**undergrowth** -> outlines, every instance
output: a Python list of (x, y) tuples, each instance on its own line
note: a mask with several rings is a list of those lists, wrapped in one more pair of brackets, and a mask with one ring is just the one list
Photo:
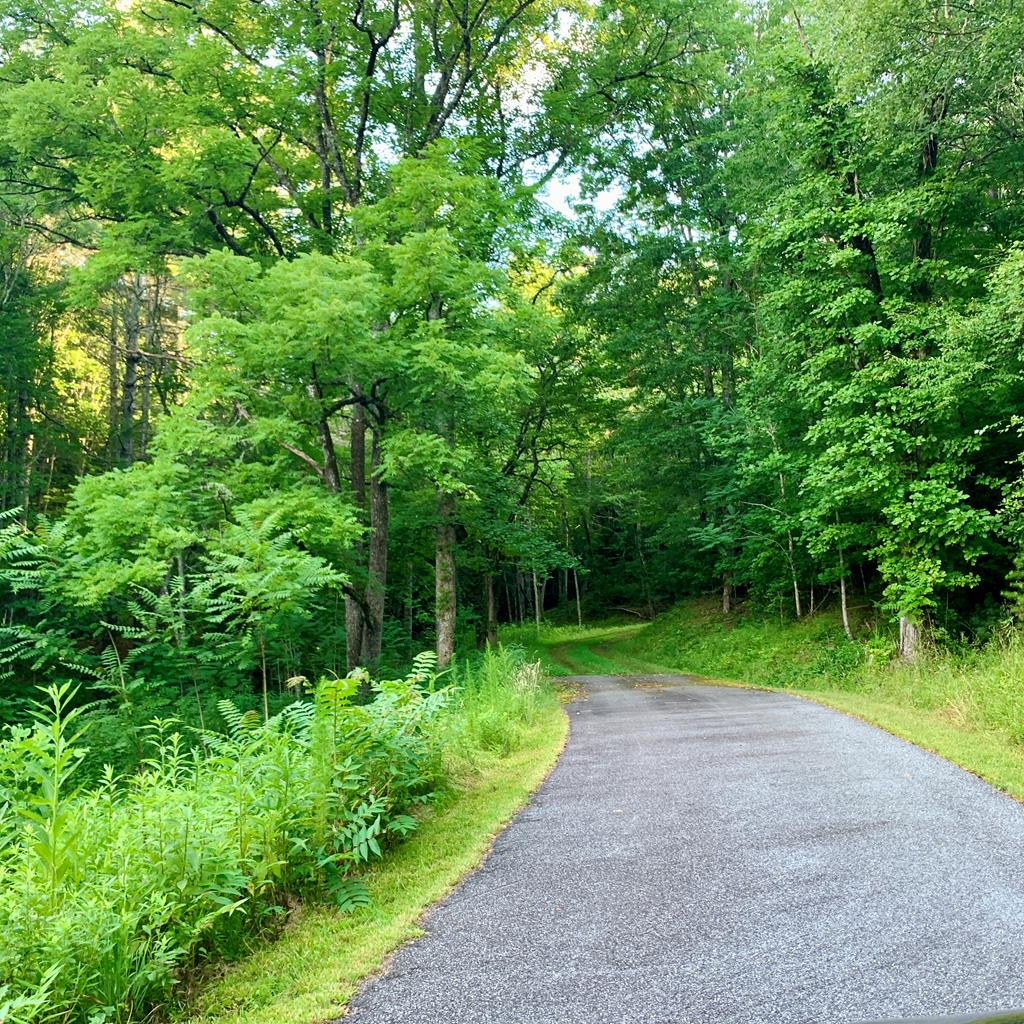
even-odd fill
[(368, 864), (416, 828), (425, 808), (442, 800), (479, 759), (512, 752), (532, 718), (555, 699), (536, 669), (513, 649), (499, 648), (439, 679), (424, 658), (405, 679), (373, 682), (371, 702), (357, 701), (362, 678), (322, 679), (310, 693), (264, 723), (259, 715), (223, 706), (227, 732), (204, 731), (191, 743), (171, 720), (154, 722), (147, 733), (145, 758), (138, 772), (118, 779), (109, 771), (99, 785), (79, 786), (78, 775), (89, 749), (88, 718), (68, 687), (51, 687), (35, 710), (33, 726), (12, 728), (0, 747), (0, 1020), (8, 1024), (125, 1024), (152, 1019), (176, 999), (176, 991), (200, 966), (243, 951), (253, 935), (277, 931), (288, 907), (298, 899), (331, 904), (343, 911), (364, 907), (370, 896), (360, 876)]

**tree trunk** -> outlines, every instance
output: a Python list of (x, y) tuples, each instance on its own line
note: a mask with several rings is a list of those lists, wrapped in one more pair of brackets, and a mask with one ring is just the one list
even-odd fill
[(909, 662), (915, 662), (920, 652), (922, 641), (922, 633), (920, 625), (904, 615), (899, 618), (899, 642), (898, 651), (900, 659)]
[(794, 595), (795, 612), (797, 620), (802, 617), (801, 597), (795, 565), (794, 548), (794, 544), (791, 530), (787, 530), (788, 550), (788, 554), (792, 580)]
[(144, 462), (147, 458), (151, 430), (151, 385), (152, 369), (148, 360), (143, 360), (142, 367), (141, 402), (140, 410), (138, 455)]
[(372, 443), (370, 489), (370, 522), (371, 526), (366, 593), (366, 613), (363, 629), (361, 652), (363, 663), (368, 666), (375, 666), (381, 655), (387, 576), (389, 521), (389, 496), (387, 483), (381, 476), (382, 447), (380, 426), (373, 426), (372, 431)]
[[(944, 93), (937, 93), (929, 99), (924, 114), (929, 130), (920, 150), (919, 181), (923, 182), (934, 174), (937, 167), (939, 136), (939, 127), (949, 113), (948, 98)], [(930, 284), (920, 268), (933, 259), (933, 226), (925, 216), (915, 218), (912, 245), (913, 258), (918, 267), (918, 274), (912, 283), (911, 292), (918, 301), (928, 300), (931, 296)]]
[(488, 646), (496, 646), (498, 639), (497, 607), (494, 576), (492, 572), (486, 572), (484, 577), (485, 585), (485, 599), (487, 612), (486, 635), (486, 642)]
[(161, 289), (162, 279), (158, 276), (153, 278), (147, 297), (146, 349), (148, 354), (142, 359), (142, 393), (139, 430), (139, 458), (146, 461), (148, 454), (148, 447), (152, 433), (151, 420), (152, 392), (154, 388), (154, 376), (160, 372), (161, 363), (159, 356), (162, 351), (162, 320), (163, 298)]
[(135, 408), (139, 366), (143, 358), (139, 348), (141, 324), (141, 275), (134, 275), (127, 290), (124, 314), (124, 369), (121, 384), (121, 396), (118, 424), (118, 461), (122, 467), (129, 467), (134, 459)]
[(119, 296), (117, 288), (111, 291), (110, 322), (107, 357), (108, 395), (108, 427), (107, 454), (111, 464), (116, 461), (118, 453), (119, 415), (120, 402), (119, 387), (119, 370), (120, 362), (118, 354), (119, 324)]
[[(801, 598), (795, 561), (795, 549), (792, 530), (787, 527), (787, 547), (788, 559), (793, 587), (794, 595), (795, 614), (797, 619), (802, 618)], [(783, 473), (779, 472), (778, 477), (780, 495), (783, 510), (786, 506), (786, 499), (785, 478)], [(769, 424), (767, 430), (773, 444), (773, 448), (777, 451), (779, 450), (773, 425)]]
[[(366, 503), (365, 450), (366, 420), (365, 411), (361, 404), (353, 407), (350, 429), (350, 475), (352, 498), (357, 509), (365, 513)], [(360, 605), (352, 596), (345, 596), (345, 611), (347, 663), (349, 672), (362, 664), (362, 646), (364, 631), (364, 615)], [(361, 564), (365, 553), (365, 543), (361, 540), (355, 544), (356, 559)], [(330, 486), (329, 480), (325, 476), (325, 482)]]
[(635, 542), (641, 569), (641, 581), (642, 585), (649, 618), (653, 620), (655, 616), (655, 611), (647, 564), (643, 550), (639, 523), (634, 523), (635, 533)]
[(414, 637), (414, 574), (412, 561), (408, 560), (406, 566), (406, 573), (407, 577), (406, 586), (406, 599), (405, 620), (406, 632), (410, 653), (411, 653)]
[[(315, 362), (311, 368), (311, 375), (308, 394), (317, 402), (319, 411), (317, 426), (317, 433), (320, 444), (323, 462), (324, 484), (329, 490), (337, 494), (341, 489), (341, 477), (337, 459), (336, 448), (330, 422), (330, 418), (324, 411), (323, 394)], [(365, 459), (364, 451), (361, 459)]]
[(853, 637), (849, 619), (846, 583), (845, 573), (842, 568), (842, 564), (840, 561), (840, 580), (841, 614), (844, 631), (848, 639), (852, 641)]
[(457, 608), (455, 552), (454, 496), (441, 492), (438, 496), (437, 506), (438, 520), (436, 531), (435, 566), (435, 596), (436, 650), (438, 670), (448, 667), (454, 652)]
[(35, 461), (35, 437), (29, 412), (30, 400), (28, 389), (23, 387), (18, 391), (18, 420), (21, 445), (19, 456), (20, 460), (18, 482), (19, 490), (16, 504), (21, 508), (21, 521), (24, 526), (28, 525), (32, 494), (33, 465)]
[(262, 691), (262, 698), (264, 718), (265, 723), (269, 720), (268, 680), (267, 669), (265, 639), (262, 627), (260, 627), (259, 634), (259, 645)]
[(542, 622), (543, 599), (537, 574), (534, 569), (532, 572), (532, 581), (534, 602), (535, 620), (536, 627), (539, 632)]
[(578, 572), (574, 566), (572, 571), (573, 575), (578, 626), (582, 627), (583, 622), (582, 617)]
[(733, 598), (733, 588), (729, 574), (727, 573), (723, 575), (722, 590), (721, 594), (722, 598), (722, 610), (723, 614), (730, 614), (732, 610)]
[[(853, 635), (849, 620), (848, 609), (846, 583), (846, 571), (844, 563), (843, 550), (841, 544), (838, 548), (840, 592), (841, 600), (841, 612), (844, 630), (849, 640), (853, 641)], [(840, 521), (838, 510), (835, 517), (838, 529)]]

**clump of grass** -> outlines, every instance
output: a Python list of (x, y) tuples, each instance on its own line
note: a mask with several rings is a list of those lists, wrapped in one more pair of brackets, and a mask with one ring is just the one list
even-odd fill
[(455, 670), (455, 684), (461, 700), (458, 716), (453, 718), (454, 748), (471, 761), (479, 750), (505, 757), (518, 747), (543, 712), (549, 710), (557, 701), (554, 691), (545, 681), (540, 664), (528, 660), (521, 649), (500, 645), (486, 651)]
[(973, 728), (1001, 730), (1018, 742), (1024, 743), (1024, 688), (1020, 685), (1024, 676), (1024, 642), (1018, 633), (1014, 632), (996, 638), (981, 648), (957, 652), (929, 651), (913, 664), (869, 662), (856, 677), (857, 692), (913, 709), (944, 714), (949, 722)]

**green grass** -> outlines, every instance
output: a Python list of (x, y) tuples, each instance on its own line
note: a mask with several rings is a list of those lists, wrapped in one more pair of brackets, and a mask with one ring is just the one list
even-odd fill
[(567, 718), (559, 706), (545, 706), (539, 710), (534, 723), (511, 755), (494, 756), (476, 767), (476, 777), (465, 781), (457, 798), (425, 820), (411, 838), (362, 876), (372, 894), (372, 906), (344, 915), (321, 907), (297, 910), (277, 942), (258, 946), (252, 954), (206, 986), (199, 996), (188, 1024), (307, 1024), (339, 1017), (361, 980), (378, 969), (389, 953), (404, 942), (422, 933), (418, 923), (423, 911), (443, 896), (485, 857), (494, 836), (524, 804), (555, 763), (567, 733)]
[(550, 676), (559, 677), (581, 674), (623, 674), (631, 670), (626, 666), (632, 664), (636, 672), (652, 671), (649, 661), (630, 657), (625, 651), (624, 644), (649, 629), (647, 624), (554, 627), (545, 625), (539, 631), (532, 625), (502, 628), (502, 639), (525, 648), (530, 658), (538, 660)]
[(886, 637), (863, 635), (854, 644), (847, 640), (836, 615), (825, 613), (795, 623), (739, 614), (723, 616), (712, 602), (696, 601), (677, 606), (649, 624), (627, 627), (531, 631), (533, 648), (560, 674), (634, 674), (682, 672), (713, 682), (784, 690), (851, 714), (951, 760), (1020, 800), (1024, 800), (1024, 640), (1012, 633), (983, 647), (957, 652), (935, 650), (911, 666), (892, 661), (892, 642)]

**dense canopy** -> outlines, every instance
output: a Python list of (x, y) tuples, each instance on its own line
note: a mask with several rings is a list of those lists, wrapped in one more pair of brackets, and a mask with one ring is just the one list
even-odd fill
[(773, 4), (525, 0), (126, 0), (18, 0), (0, 18), (0, 319), (3, 341), (0, 562), (2, 715), (16, 721), (36, 684), (65, 679), (152, 709), (227, 691), (286, 701), (288, 680), (367, 666), (402, 666), (425, 645), (446, 665), (456, 651), (495, 639), (498, 623), (622, 610), (645, 616), (681, 597), (704, 594), (797, 618), (831, 603), (853, 635), (852, 600), (910, 657), (929, 639), (981, 636), (1015, 612), (1021, 572), (1021, 343), (1024, 330), (1024, 20), (1009, 0)]

